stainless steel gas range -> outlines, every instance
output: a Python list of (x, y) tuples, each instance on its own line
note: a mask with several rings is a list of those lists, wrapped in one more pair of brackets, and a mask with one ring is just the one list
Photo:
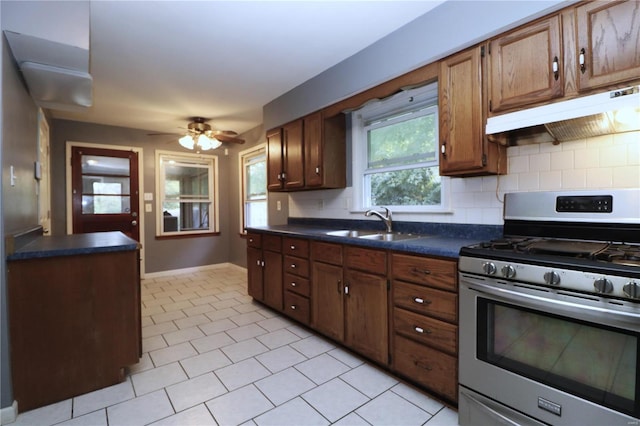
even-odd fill
[(594, 191), (515, 193), (505, 195), (503, 238), (463, 248), (459, 260), (460, 307), (459, 352), (459, 425), (532, 424), (573, 425), (638, 425), (640, 416), (640, 189)]

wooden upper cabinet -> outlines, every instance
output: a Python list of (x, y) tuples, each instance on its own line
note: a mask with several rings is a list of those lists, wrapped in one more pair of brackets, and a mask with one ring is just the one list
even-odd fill
[(283, 147), (282, 130), (278, 128), (269, 131), (266, 136), (267, 140), (267, 189), (270, 191), (276, 191), (283, 188), (282, 171), (283, 173)]
[(575, 8), (577, 27), (576, 49), (578, 72), (578, 90), (582, 91), (597, 88), (614, 85), (640, 79), (640, 1), (623, 1), (591, 2)]
[(477, 46), (446, 58), (440, 62), (439, 79), (439, 132), (440, 154), (440, 175), (467, 176), (501, 173), (506, 172), (504, 147), (488, 142), (485, 136), (484, 129), (486, 118), (486, 104), (484, 96), (483, 76), (484, 46)]
[(283, 154), (283, 177), (285, 189), (302, 188), (304, 185), (304, 164), (303, 141), (303, 120), (297, 120), (283, 126), (283, 143), (284, 147)]
[(346, 186), (346, 152), (345, 119), (344, 114), (338, 114), (333, 117), (325, 118), (321, 112), (316, 112), (304, 118), (305, 184), (307, 188), (342, 188)]
[(556, 15), (524, 26), (490, 41), (488, 54), (489, 92), (489, 115), (549, 100), (563, 96), (564, 81), (561, 60), (563, 56), (560, 16)]

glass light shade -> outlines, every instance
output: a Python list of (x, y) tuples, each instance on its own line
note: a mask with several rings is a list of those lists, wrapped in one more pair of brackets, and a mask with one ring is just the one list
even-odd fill
[(194, 148), (194, 142), (193, 138), (189, 135), (187, 135), (179, 139), (179, 144), (185, 148), (193, 150)]
[(202, 134), (198, 136), (197, 144), (201, 150), (207, 150), (212, 149), (212, 141), (206, 135)]

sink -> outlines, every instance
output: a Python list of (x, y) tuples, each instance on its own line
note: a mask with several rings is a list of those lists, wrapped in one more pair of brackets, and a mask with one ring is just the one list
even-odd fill
[(418, 238), (418, 235), (407, 234), (395, 233), (375, 233), (377, 234), (364, 235), (359, 238), (366, 239), (384, 241), (398, 241)]
[(342, 237), (360, 238), (374, 234), (378, 234), (378, 231), (356, 230), (338, 230), (334, 231), (326, 232), (326, 235)]
[(380, 231), (362, 230), (337, 230), (328, 232), (327, 231), (326, 235), (342, 237), (357, 238), (381, 241), (397, 241), (418, 238), (418, 235), (397, 233), (381, 233)]

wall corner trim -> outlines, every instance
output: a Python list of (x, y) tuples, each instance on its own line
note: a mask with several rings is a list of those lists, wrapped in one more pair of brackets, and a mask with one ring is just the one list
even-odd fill
[(0, 410), (0, 425), (4, 425), (12, 423), (16, 421), (18, 413), (18, 403), (14, 400), (11, 406), (2, 408)]

